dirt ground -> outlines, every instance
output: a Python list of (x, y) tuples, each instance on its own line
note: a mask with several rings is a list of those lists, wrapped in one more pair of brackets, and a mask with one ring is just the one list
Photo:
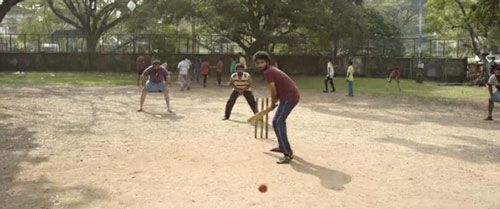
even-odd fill
[[(285, 208), (420, 209), (424, 208), (467, 209), (500, 208), (500, 107), (494, 115), (499, 121), (488, 122), (482, 121), (486, 113), (484, 104), (470, 104), (448, 101), (434, 101), (385, 96), (358, 95), (354, 98), (345, 97), (344, 92), (326, 94), (304, 90), (300, 102), (288, 119), (289, 138), (297, 158), (289, 165), (276, 165), (279, 155), (267, 151), (277, 145), (271, 126), (269, 139), (254, 139), (254, 127), (246, 121), (252, 114), (244, 99), (239, 98), (230, 121), (221, 121), (230, 89), (213, 86), (207, 89), (196, 87), (189, 92), (182, 92), (175, 86), (170, 90), (174, 114), (167, 114), (162, 95), (149, 94), (143, 114), (135, 112), (139, 101), (138, 87), (24, 86), (16, 87), (0, 86), (0, 208), (17, 209), (74, 208), (90, 209), (161, 208)], [(264, 88), (256, 88), (255, 96), (267, 96)], [(260, 193), (257, 188), (263, 183), (269, 187), (267, 193)]]

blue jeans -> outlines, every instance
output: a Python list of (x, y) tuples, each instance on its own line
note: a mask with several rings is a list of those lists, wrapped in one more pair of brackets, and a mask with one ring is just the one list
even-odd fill
[(349, 94), (347, 95), (351, 96), (355, 96), (353, 94), (353, 81), (348, 81), (348, 86)]
[(286, 120), (289, 115), (298, 102), (294, 102), (285, 100), (280, 100), (280, 102), (277, 110), (274, 116), (273, 121), (273, 127), (279, 143), (279, 147), (281, 151), (282, 150), (285, 155), (289, 156), (293, 154), (293, 152), (290, 146), (287, 135), (286, 124)]

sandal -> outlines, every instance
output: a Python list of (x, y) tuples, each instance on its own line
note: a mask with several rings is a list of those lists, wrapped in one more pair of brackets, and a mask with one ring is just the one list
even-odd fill
[(275, 163), (280, 164), (287, 164), (291, 162), (293, 158), (293, 155), (287, 156), (289, 155), (286, 155), (277, 162)]

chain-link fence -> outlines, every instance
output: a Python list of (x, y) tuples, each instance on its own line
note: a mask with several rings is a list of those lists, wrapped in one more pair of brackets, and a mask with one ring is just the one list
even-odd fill
[[(205, 54), (232, 54), (243, 51), (237, 44), (223, 37), (216, 35), (203, 35), (199, 34), (194, 36), (185, 34), (104, 34), (99, 41), (96, 50), (99, 53), (143, 54), (162, 53)], [(279, 43), (274, 44), (271, 50), (274, 54), (294, 54), (298, 55), (319, 54), (330, 54), (335, 50), (338, 55), (359, 56), (413, 57), (418, 57), (418, 38), (405, 38), (385, 40), (377, 40), (367, 39), (363, 40), (343, 39), (338, 42), (336, 49), (331, 51), (319, 50), (304, 37), (295, 37), (284, 40), (278, 40)], [(85, 38), (74, 34), (0, 34), (0, 52), (49, 53), (74, 53), (87, 52)], [(462, 39), (445, 40), (441, 39), (424, 39), (422, 46), (422, 57), (440, 57), (449, 58), (466, 57), (471, 54), (470, 40)]]

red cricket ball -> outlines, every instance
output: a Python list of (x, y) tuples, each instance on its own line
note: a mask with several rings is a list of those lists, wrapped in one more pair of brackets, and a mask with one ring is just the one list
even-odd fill
[(261, 184), (258, 189), (259, 189), (260, 192), (263, 193), (267, 191), (267, 186), (265, 184)]

